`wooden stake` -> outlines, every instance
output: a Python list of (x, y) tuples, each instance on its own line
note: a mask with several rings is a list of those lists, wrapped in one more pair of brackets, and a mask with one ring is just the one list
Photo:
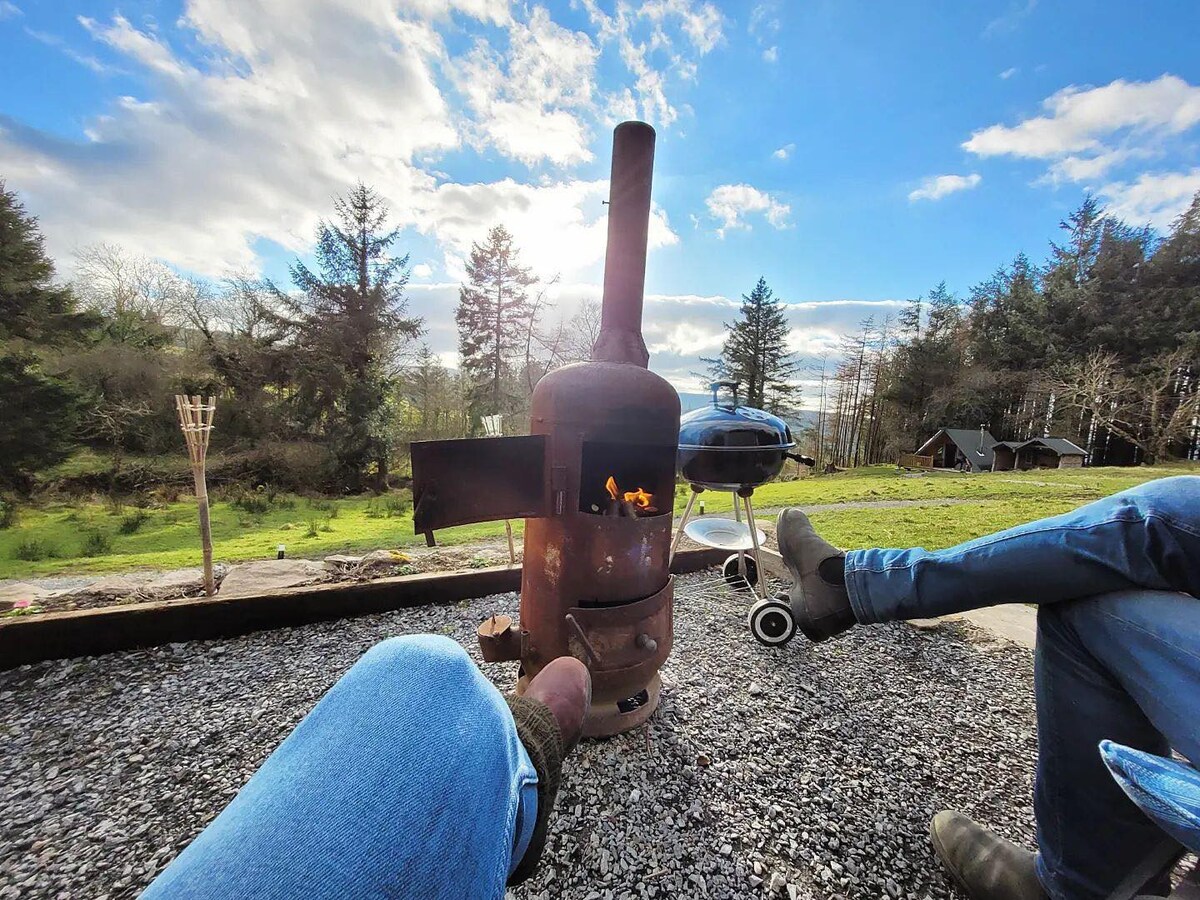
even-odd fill
[(205, 473), (206, 456), (215, 413), (215, 397), (209, 397), (205, 404), (199, 396), (175, 395), (175, 401), (181, 430), (184, 434), (194, 481), (198, 510), (203, 559), (204, 587), (206, 595), (211, 596), (215, 594), (209, 507)]
[(510, 520), (505, 520), (505, 526), (507, 537), (510, 565), (511, 566), (515, 565), (515, 548), (513, 534)]

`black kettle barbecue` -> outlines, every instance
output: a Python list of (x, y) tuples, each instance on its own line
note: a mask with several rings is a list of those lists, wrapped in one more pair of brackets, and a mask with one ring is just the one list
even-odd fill
[[(672, 546), (672, 557), (685, 533), (704, 544), (736, 551), (723, 564), (724, 581), (735, 590), (752, 590), (756, 600), (749, 613), (748, 623), (753, 636), (764, 645), (776, 647), (786, 644), (797, 630), (787, 599), (769, 597), (760, 570), (772, 570), (776, 576), (787, 575), (777, 554), (762, 547), (751, 498), (755, 488), (776, 478), (789, 458), (813, 467), (813, 459), (790, 452), (797, 446), (787, 422), (774, 414), (738, 404), (738, 383), (729, 381), (712, 383), (713, 406), (695, 410), (681, 419), (677, 460), (678, 471), (691, 487), (691, 493)], [(696, 519), (689, 525), (696, 497), (706, 490), (732, 492), (735, 521), (716, 518)], [(720, 389), (727, 388), (731, 398), (728, 403), (721, 403)]]
[[(712, 406), (690, 412), (681, 419), (678, 452), (678, 468), (683, 478), (693, 485), (714, 490), (739, 491), (763, 485), (778, 476), (788, 457), (811, 466), (814, 460), (790, 452), (796, 445), (789, 426), (779, 417), (762, 410), (738, 405), (738, 382), (727, 381), (710, 384), (713, 395)], [(719, 394), (722, 388), (729, 388), (732, 402), (722, 404)]]

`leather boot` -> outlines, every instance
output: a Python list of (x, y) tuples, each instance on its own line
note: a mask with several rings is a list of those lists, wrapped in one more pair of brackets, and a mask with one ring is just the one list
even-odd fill
[(782, 512), (777, 519), (776, 536), (781, 556), (793, 579), (793, 585), (787, 594), (797, 626), (813, 642), (823, 641), (852, 627), (856, 622), (846, 589), (843, 569), (844, 553), (818, 535), (807, 516), (799, 510), (789, 509)]
[(1035, 855), (998, 836), (961, 813), (942, 810), (931, 820), (930, 831), (933, 847), (955, 882), (974, 900), (1049, 900), (1036, 874)]

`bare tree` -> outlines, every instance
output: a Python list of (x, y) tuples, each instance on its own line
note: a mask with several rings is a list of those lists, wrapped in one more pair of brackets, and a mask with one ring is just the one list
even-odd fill
[(1064, 372), (1055, 386), (1056, 405), (1061, 410), (1078, 410), (1091, 420), (1091, 427), (1103, 429), (1131, 443), (1141, 451), (1145, 462), (1152, 464), (1167, 456), (1171, 444), (1190, 442), (1200, 413), (1200, 394), (1197, 377), (1187, 351), (1177, 350), (1158, 358), (1140, 375), (1127, 375), (1116, 354), (1099, 349)]
[(189, 290), (194, 290), (197, 282), (189, 282), (158, 261), (129, 251), (116, 244), (99, 243), (82, 247), (76, 251), (76, 269), (73, 287), (85, 306), (112, 317), (119, 317), (130, 313), (148, 317), (163, 325), (180, 325), (185, 317)]
[(563, 349), (564, 362), (584, 361), (590, 359), (592, 349), (600, 334), (602, 307), (600, 301), (595, 299), (589, 299), (584, 301), (577, 313), (566, 324)]

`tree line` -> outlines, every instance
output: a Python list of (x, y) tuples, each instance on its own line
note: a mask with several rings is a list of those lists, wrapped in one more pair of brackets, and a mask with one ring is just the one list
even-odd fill
[[(41, 473), (84, 447), (102, 451), (110, 466), (103, 478), (112, 491), (138, 487), (145, 458), (182, 451), (170, 399), (174, 393), (215, 395), (221, 408), (212, 446), (235, 480), (337, 492), (384, 488), (412, 440), (477, 435), (485, 418), (500, 416), (507, 430), (520, 429), (536, 382), (553, 367), (588, 357), (599, 328), (599, 303), (589, 302), (569, 321), (554, 313), (544, 281), (523, 264), (511, 233), (497, 225), (472, 247), (455, 311), (460, 367), (448, 369), (424, 341), (425, 323), (408, 309), (409, 256), (398, 252), (399, 231), (389, 226), (387, 204), (361, 183), (333, 204), (333, 215), (319, 225), (313, 265), (297, 260), (289, 267), (290, 286), (236, 273), (217, 282), (181, 276), (162, 264), (104, 243), (77, 250), (71, 282), (57, 280), (36, 220), (0, 181), (0, 422), (0, 489), (30, 490)], [(1200, 454), (1200, 194), (1165, 236), (1120, 222), (1089, 197), (1061, 223), (1062, 236), (1040, 265), (1020, 253), (960, 299), (941, 284), (907, 303), (895, 318), (868, 318), (811, 370), (790, 353), (787, 307), (762, 277), (743, 298), (719, 357), (706, 360), (709, 378), (739, 381), (744, 404), (791, 416), (808, 452), (824, 467), (891, 462), (943, 427), (986, 427), (1000, 440), (1063, 435), (1085, 447), (1093, 464), (1118, 464)]]
[(182, 276), (161, 263), (108, 244), (78, 249), (70, 283), (58, 280), (37, 221), (0, 181), (0, 422), (0, 489), (30, 491), (42, 472), (86, 447), (102, 452), (111, 463), (104, 477), (113, 491), (137, 488), (141, 459), (183, 451), (170, 399), (174, 393), (216, 395), (220, 413), (211, 448), (231, 466), (230, 476), (295, 489), (355, 492), (384, 488), (410, 440), (477, 435), (482, 417), (498, 415), (517, 422), (537, 379), (551, 368), (587, 356), (599, 324), (599, 304), (588, 304), (570, 321), (554, 320), (545, 287), (521, 260), (511, 234), (497, 225), (472, 249), (456, 312), (462, 367), (447, 369), (424, 341), (425, 323), (408, 309), (409, 255), (398, 252), (399, 232), (388, 224), (389, 208), (375, 192), (361, 184), (333, 203), (333, 215), (319, 225), (312, 266), (298, 259), (289, 268), (290, 286), (238, 273), (217, 281)]
[(813, 373), (817, 386), (815, 418), (806, 434), (810, 449), (823, 465), (847, 466), (894, 461), (900, 453), (913, 451), (941, 427), (986, 428), (1000, 441), (1052, 436), (1069, 438), (1087, 451), (1090, 465), (1152, 463), (1171, 457), (1200, 457), (1200, 201), (1199, 194), (1165, 236), (1111, 217), (1090, 196), (1060, 224), (1062, 235), (1039, 265), (1021, 252), (960, 299), (942, 283), (907, 304), (895, 318), (867, 319)]

